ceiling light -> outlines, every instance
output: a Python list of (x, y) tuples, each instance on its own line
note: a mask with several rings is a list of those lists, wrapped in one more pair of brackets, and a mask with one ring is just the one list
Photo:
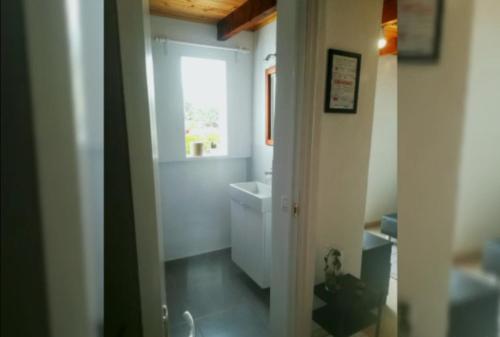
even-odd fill
[(378, 47), (379, 49), (383, 49), (387, 44), (387, 40), (384, 38), (380, 38), (378, 41)]

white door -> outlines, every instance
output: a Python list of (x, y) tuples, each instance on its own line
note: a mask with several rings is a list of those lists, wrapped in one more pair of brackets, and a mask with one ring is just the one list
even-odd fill
[(142, 328), (144, 337), (163, 337), (167, 335), (165, 323), (167, 318), (163, 267), (161, 250), (162, 244), (162, 232), (159, 219), (160, 209), (159, 204), (157, 162), (156, 130), (153, 92), (152, 63), (149, 27), (149, 1), (145, 0), (116, 0), (118, 21), (118, 30), (120, 47), (123, 85), (123, 92), (129, 153), (130, 173), (135, 229), (140, 298)]

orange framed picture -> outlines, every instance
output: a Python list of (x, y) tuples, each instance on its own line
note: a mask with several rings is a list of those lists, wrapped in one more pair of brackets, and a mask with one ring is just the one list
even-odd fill
[(274, 135), (275, 113), (275, 108), (276, 86), (276, 68), (277, 67), (273, 66), (266, 69), (265, 73), (265, 77), (266, 87), (265, 85), (266, 95), (265, 103), (266, 105), (266, 121), (265, 144), (272, 146), (274, 141)]

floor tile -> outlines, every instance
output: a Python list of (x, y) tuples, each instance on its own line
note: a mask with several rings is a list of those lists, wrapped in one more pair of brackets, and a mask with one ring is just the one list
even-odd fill
[[(263, 333), (269, 328), (269, 290), (264, 290), (257, 286), (231, 259), (230, 250), (223, 250), (216, 252), (179, 260), (167, 262), (165, 267), (167, 295), (167, 303), (169, 310), (169, 322), (172, 328), (177, 327), (181, 328), (184, 324), (182, 313), (187, 310), (193, 315), (196, 325), (207, 325), (214, 337), (214, 328), (223, 334), (223, 327), (227, 325), (227, 330), (234, 334), (238, 330), (243, 329)], [(244, 319), (241, 314), (238, 320), (227, 323), (227, 316), (236, 313), (246, 312), (252, 318)], [(204, 333), (202, 337), (208, 337)], [(230, 335), (236, 337), (241, 335)]]
[[(171, 325), (169, 328), (169, 337), (189, 337), (189, 331), (190, 333), (189, 327), (187, 324), (183, 323), (184, 324)], [(204, 337), (203, 333), (202, 333), (201, 329), (196, 329), (195, 332), (195, 337)]]
[(268, 328), (262, 325), (262, 321), (255, 315), (255, 313), (250, 306), (245, 303), (230, 310), (224, 311), (217, 314), (211, 315), (197, 321), (198, 325), (204, 333), (204, 337), (265, 337), (269, 336)]

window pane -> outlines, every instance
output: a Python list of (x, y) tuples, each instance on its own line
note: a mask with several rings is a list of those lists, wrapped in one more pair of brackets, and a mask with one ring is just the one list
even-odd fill
[[(188, 157), (195, 156), (227, 155), (227, 104), (226, 65), (225, 61), (219, 60), (188, 57), (181, 57), (181, 65), (185, 123), (185, 136), (186, 154)], [(203, 152), (196, 152), (197, 149)]]

